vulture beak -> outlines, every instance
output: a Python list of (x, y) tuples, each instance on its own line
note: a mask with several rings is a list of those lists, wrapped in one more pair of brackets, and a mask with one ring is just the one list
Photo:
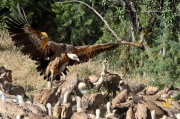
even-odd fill
[(67, 53), (67, 55), (70, 59), (80, 62), (80, 61), (77, 55), (72, 53)]

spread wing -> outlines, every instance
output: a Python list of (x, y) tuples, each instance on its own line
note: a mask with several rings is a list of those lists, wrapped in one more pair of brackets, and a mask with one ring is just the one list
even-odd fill
[(12, 8), (13, 14), (15, 15), (11, 16), (8, 16), (8, 18), (6, 18), (7, 30), (8, 28), (9, 33), (11, 36), (15, 46), (21, 48), (21, 52), (26, 55), (26, 54), (29, 55), (30, 58), (34, 60), (37, 60), (52, 56), (53, 54), (56, 50), (56, 46), (57, 46), (55, 42), (51, 41), (52, 46), (47, 46), (47, 44), (49, 41), (49, 40), (48, 36), (44, 33), (44, 34), (39, 31), (38, 31), (31, 27), (27, 20), (26, 16), (23, 9), (19, 7), (19, 4), (17, 7), (18, 11)]
[(76, 55), (77, 55), (80, 60), (80, 62), (79, 62), (72, 60), (69, 61), (69, 65), (72, 65), (81, 63), (86, 62), (90, 59), (105, 51), (111, 50), (116, 48), (121, 44), (117, 43), (108, 43), (104, 44), (97, 44), (93, 45), (81, 46), (75, 47), (75, 51), (74, 51)]

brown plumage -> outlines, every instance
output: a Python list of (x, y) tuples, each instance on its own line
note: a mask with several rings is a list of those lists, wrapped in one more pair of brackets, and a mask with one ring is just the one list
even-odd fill
[[(45, 76), (43, 78), (47, 78), (51, 77), (51, 80), (62, 73), (66, 74), (67, 69), (66, 66), (62, 66), (68, 62), (68, 65), (73, 65), (81, 63), (86, 62), (91, 58), (92, 58), (96, 56), (102, 52), (116, 48), (121, 44), (127, 44), (131, 45), (133, 43), (125, 42), (111, 43), (80, 46), (75, 46), (63, 43), (57, 43), (53, 41), (48, 38), (47, 34), (43, 33), (40, 32), (31, 27), (27, 20), (23, 9), (18, 6), (18, 12), (14, 9), (12, 9), (14, 14), (14, 16), (13, 17), (9, 16), (10, 17), (6, 18), (7, 29), (14, 42), (15, 47), (20, 47), (21, 51), (24, 55), (29, 55), (30, 58), (37, 61), (37, 70), (42, 73), (39, 73)], [(73, 57), (69, 57), (72, 56), (73, 54)]]
[(100, 108), (101, 105), (103, 101), (104, 97), (104, 95), (100, 93), (96, 93), (94, 94), (84, 94), (82, 98), (82, 108), (85, 110), (87, 110), (92, 113), (95, 113), (96, 109)]
[(45, 105), (48, 103), (55, 104), (57, 102), (58, 98), (58, 95), (57, 97), (56, 92), (59, 86), (60, 87), (65, 81), (66, 80), (55, 81), (57, 80), (53, 81), (53, 85), (52, 89), (46, 88), (42, 89), (40, 92), (35, 95), (33, 99), (33, 103), (39, 103)]
[(105, 86), (107, 89), (108, 93), (106, 98), (108, 99), (110, 93), (112, 92), (113, 94), (113, 99), (116, 95), (117, 90), (119, 93), (119, 88), (118, 87), (119, 81), (121, 81), (122, 80), (118, 74), (114, 74), (110, 72), (107, 70), (108, 62), (106, 59), (105, 60), (104, 59), (102, 63), (103, 65), (103, 70), (101, 74), (104, 74), (105, 76), (106, 83), (105, 81), (106, 85)]
[(145, 85), (133, 82), (126, 82), (122, 80), (119, 82), (119, 86), (118, 86), (120, 89), (121, 90), (127, 89), (128, 90), (132, 93), (136, 94), (142, 91), (143, 91), (143, 90), (146, 86)]
[(121, 103), (117, 104), (114, 108), (119, 109), (117, 108), (121, 109), (125, 109), (124, 110), (129, 108), (130, 107), (137, 105), (134, 103), (134, 100), (128, 100), (128, 101)]
[(27, 98), (27, 94), (26, 96), (25, 91), (23, 87), (21, 86), (15, 85), (11, 83), (6, 80), (6, 77), (2, 76), (0, 76), (0, 86), (1, 90), (8, 94), (13, 95), (22, 95), (26, 98)]
[[(135, 114), (135, 118), (138, 119), (146, 119), (150, 116), (148, 116), (148, 111), (147, 107), (143, 104), (138, 103), (137, 106), (137, 110)], [(149, 117), (149, 119), (150, 119), (150, 118)]]
[(115, 117), (115, 110), (112, 110), (111, 106), (111, 102), (107, 102), (106, 106), (107, 110), (107, 114), (105, 116), (106, 119), (119, 119)]
[(60, 103), (61, 104), (59, 100), (54, 106), (53, 111), (53, 116), (56, 118), (60, 118), (62, 109), (62, 107), (60, 107)]
[(55, 94), (57, 90), (57, 88), (53, 88), (52, 90), (48, 89), (43, 89), (38, 93), (34, 96), (33, 103), (39, 103), (45, 105), (48, 103), (55, 104), (56, 101), (57, 103), (58, 98), (59, 97), (55, 95)]
[(77, 73), (73, 73), (75, 74), (71, 74), (73, 75), (70, 77), (60, 86), (59, 87), (57, 90), (56, 95), (60, 95), (59, 99), (61, 103), (64, 101), (64, 95), (67, 91), (72, 92), (74, 92), (72, 91), (76, 88), (74, 87), (77, 87), (79, 76)]
[(76, 100), (77, 106), (76, 104), (77, 110), (77, 112), (74, 112), (72, 116), (71, 115), (71, 119), (95, 119), (95, 116), (89, 113), (86, 113), (82, 108), (82, 99), (78, 96), (76, 96)]
[(131, 106), (126, 113), (126, 119), (134, 119), (135, 117), (135, 113), (133, 112), (133, 108)]
[(140, 92), (136, 95), (153, 95), (158, 92), (158, 88), (159, 89), (156, 85), (155, 87), (153, 86), (148, 86), (144, 88), (143, 91)]
[(0, 66), (0, 76), (4, 78), (4, 80), (8, 81), (8, 82), (12, 83), (12, 71), (7, 69), (6, 70), (4, 66)]
[(150, 111), (155, 110), (156, 111), (156, 115), (159, 119), (160, 118), (164, 115), (165, 115), (164, 111), (158, 106), (153, 102), (149, 101), (147, 101), (143, 103), (145, 104), (145, 105)]
[(53, 109), (53, 116), (58, 119), (61, 119), (59, 118), (64, 119), (70, 119), (70, 118), (72, 114), (72, 105), (70, 101), (71, 100), (70, 95), (71, 92), (70, 91), (66, 91), (64, 94), (64, 97), (62, 98), (64, 98), (62, 103), (61, 104), (60, 100), (58, 100)]
[(91, 83), (94, 83), (98, 81), (98, 76), (94, 74), (92, 75), (90, 75), (88, 79), (89, 79)]
[(25, 110), (29, 112), (32, 112), (36, 114), (41, 114), (42, 115), (46, 114), (46, 110), (44, 106), (40, 106), (40, 104), (35, 104), (24, 102), (24, 100), (22, 96), (18, 95), (17, 97), (20, 108), (21, 107)]
[(124, 90), (117, 95), (114, 99), (113, 98), (111, 102), (112, 104), (112, 108), (114, 108), (117, 104), (126, 102), (130, 94), (130, 92), (126, 89)]
[(20, 107), (19, 105), (13, 104), (6, 102), (4, 102), (0, 101), (0, 105), (1, 105), (0, 109), (0, 113), (3, 115), (8, 116), (12, 118), (15, 118), (15, 116), (20, 115), (24, 115), (25, 114), (25, 110)]
[(0, 109), (0, 113), (5, 116), (9, 116), (9, 117), (13, 118), (18, 115), (24, 115), (25, 114), (25, 110), (20, 107), (19, 105), (7, 102), (7, 100), (6, 96), (4, 92), (0, 91), (0, 98), (1, 96), (0, 102), (0, 106), (1, 104)]
[(30, 112), (29, 112), (25, 114), (24, 117), (26, 119), (26, 118), (29, 119), (43, 119), (45, 118), (41, 115)]
[(70, 95), (70, 93), (72, 92), (68, 91), (64, 93), (64, 97), (63, 102), (61, 105), (61, 110), (62, 108), (61, 115), (61, 119), (70, 119), (70, 117), (71, 117), (73, 112), (72, 109), (72, 105), (70, 101), (71, 100)]
[(22, 86), (14, 85), (11, 83), (5, 81), (4, 84), (4, 89), (6, 92), (7, 93), (11, 95), (23, 95), (26, 99), (27, 97), (26, 93), (25, 95), (25, 90)]
[(161, 109), (165, 111), (168, 116), (173, 118), (174, 117), (175, 119), (175, 114), (179, 113), (180, 111), (180, 104), (178, 102), (174, 101), (166, 100), (168, 101), (152, 101), (157, 105), (161, 108)]

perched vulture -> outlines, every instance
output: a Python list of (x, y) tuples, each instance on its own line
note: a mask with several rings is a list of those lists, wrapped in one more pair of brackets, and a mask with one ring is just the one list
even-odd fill
[(6, 19), (7, 29), (14, 42), (15, 47), (20, 47), (21, 51), (24, 55), (29, 55), (29, 57), (33, 60), (37, 61), (37, 71), (39, 71), (41, 75), (44, 75), (44, 78), (52, 81), (53, 80), (58, 76), (62, 74), (62, 75), (66, 74), (67, 68), (65, 68), (69, 65), (73, 65), (81, 63), (86, 62), (91, 58), (95, 57), (96, 56), (102, 52), (116, 48), (121, 44), (127, 44), (131, 45), (133, 43), (125, 42), (112, 43), (100, 44), (91, 45), (79, 46), (75, 46), (68, 44), (62, 43), (58, 43), (54, 41), (50, 40), (50, 39), (46, 33), (38, 31), (31, 27), (27, 20), (24, 10), (18, 5), (17, 8), (17, 12), (16, 10), (12, 8), (13, 14), (15, 15), (7, 17)]

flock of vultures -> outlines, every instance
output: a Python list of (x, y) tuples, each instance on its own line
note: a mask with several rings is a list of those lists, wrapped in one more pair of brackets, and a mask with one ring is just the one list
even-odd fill
[[(22, 53), (29, 56), (31, 59), (36, 61), (37, 70), (47, 81), (47, 87), (43, 89), (34, 96), (33, 100), (29, 100), (23, 87), (15, 85), (13, 83), (11, 71), (2, 66), (0, 68), (0, 117), (4, 119), (25, 119), (23, 118), (35, 119), (99, 119), (103, 118), (108, 119), (174, 119), (180, 119), (180, 105), (178, 100), (174, 100), (174, 97), (178, 94), (179, 90), (171, 85), (168, 86), (162, 90), (159, 90), (158, 87), (146, 86), (142, 84), (126, 82), (117, 74), (110, 73), (107, 68), (108, 62), (107, 60), (103, 60), (102, 65), (102, 72), (98, 75), (92, 75), (81, 80), (77, 72), (70, 76), (68, 74), (68, 66), (76, 65), (85, 62), (103, 52), (114, 49), (122, 45), (137, 46), (133, 42), (120, 41), (113, 43), (98, 44), (92, 45), (74, 46), (70, 44), (60, 43), (51, 40), (45, 32), (41, 32), (31, 27), (27, 20), (24, 10), (18, 4), (17, 9), (12, 8), (13, 15), (6, 14), (6, 17), (1, 21), (6, 24), (6, 28), (10, 35), (15, 46), (20, 48)], [(8, 9), (1, 9), (0, 14), (4, 11)]]
[[(178, 100), (174, 100), (173, 97), (177, 95), (180, 89), (175, 88), (171, 85), (167, 86), (163, 90), (159, 90), (158, 87), (148, 86), (141, 84), (123, 81), (118, 74), (114, 74), (108, 71), (107, 67), (108, 63), (107, 60), (103, 60), (102, 65), (102, 71), (98, 76), (93, 74), (86, 78), (80, 79), (78, 74), (76, 73), (73, 74), (64, 79), (58, 80), (53, 80), (52, 85), (50, 80), (47, 82), (47, 86), (35, 95), (34, 96), (33, 100), (29, 100), (23, 87), (19, 86), (13, 84), (12, 80), (11, 71), (6, 69), (2, 66), (0, 68), (0, 75), (1, 73), (0, 82), (1, 87), (0, 96), (0, 112), (3, 119), (6, 118), (10, 119), (14, 118), (19, 119), (27, 118), (32, 119), (104, 119), (169, 119), (180, 119), (180, 105)], [(28, 101), (24, 101), (25, 98)]]

